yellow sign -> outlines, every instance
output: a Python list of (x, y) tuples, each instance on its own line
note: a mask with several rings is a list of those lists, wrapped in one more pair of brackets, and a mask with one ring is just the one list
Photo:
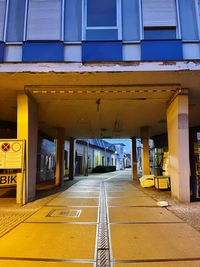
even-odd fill
[(23, 145), (23, 141), (19, 140), (0, 140), (0, 169), (21, 169), (22, 167)]
[(15, 185), (14, 186), (17, 184), (17, 174), (1, 174), (0, 177), (0, 187), (5, 186)]

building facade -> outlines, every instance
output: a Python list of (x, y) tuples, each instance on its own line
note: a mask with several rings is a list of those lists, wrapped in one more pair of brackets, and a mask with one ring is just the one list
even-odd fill
[[(118, 144), (117, 146), (120, 150), (120, 154), (117, 152), (118, 148), (110, 143), (100, 139), (76, 139), (75, 142), (75, 150), (74, 171), (75, 175), (88, 175), (88, 173), (92, 173), (94, 169), (98, 166), (115, 166), (116, 170), (120, 170), (126, 167), (123, 161), (125, 153), (123, 148), (125, 144)], [(37, 167), (37, 184), (46, 181), (55, 181), (56, 161), (56, 140), (49, 140), (40, 136), (39, 137), (38, 144)], [(69, 177), (69, 152), (70, 146), (69, 141), (66, 140), (64, 146), (64, 152), (63, 177)]]
[(200, 0), (54, 0), (0, 0), (0, 120), (7, 125), (11, 123), (17, 124), (17, 134), (15, 138), (26, 140), (26, 201), (34, 199), (37, 167), (38, 130), (54, 139), (57, 139), (56, 154), (56, 184), (62, 183), (64, 158), (63, 154), (65, 140), (70, 140), (69, 159), (69, 178), (74, 179), (74, 161), (81, 156), (75, 155), (74, 139), (132, 138), (132, 156), (133, 178), (137, 178), (136, 138), (141, 138), (142, 148), (142, 174), (150, 174), (149, 151), (149, 137), (159, 141), (157, 148), (161, 146), (159, 136), (166, 134), (170, 158), (172, 194), (177, 199), (186, 202), (190, 201), (190, 192), (197, 190), (198, 178), (195, 173), (198, 164), (194, 145), (197, 141), (197, 130), (200, 124), (200, 112), (199, 108), (200, 90)]
[(106, 61), (173, 60), (181, 60), (200, 59), (199, 44), (200, 37), (199, 28), (200, 23), (199, 0), (170, 0), (166, 1), (162, 0), (113, 0), (109, 1), (75, 0), (48, 0), (44, 1), (32, 0), (0, 0), (0, 43), (0, 61), (3, 62), (75, 62)]

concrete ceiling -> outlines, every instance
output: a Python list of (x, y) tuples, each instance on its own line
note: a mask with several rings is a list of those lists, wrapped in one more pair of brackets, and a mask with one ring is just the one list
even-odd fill
[(180, 69), (169, 69), (168, 65), (166, 70), (162, 69), (153, 71), (142, 68), (135, 71), (135, 65), (132, 66), (133, 70), (124, 70), (125, 66), (113, 71), (111, 63), (109, 72), (102, 69), (98, 72), (95, 67), (89, 71), (76, 71), (72, 72), (68, 71), (53, 71), (44, 63), (43, 67), (44, 71), (38, 70), (23, 70), (3, 71), (4, 63), (0, 67), (0, 120), (16, 121), (17, 104), (17, 92), (24, 91), (32, 95), (38, 104), (39, 110), (39, 128), (48, 135), (55, 136), (57, 127), (65, 127), (66, 137), (74, 136), (76, 138), (127, 138), (140, 135), (140, 127), (145, 126), (150, 126), (150, 135), (154, 135), (161, 134), (166, 132), (166, 104), (169, 99), (177, 88), (189, 88), (189, 94), (190, 126), (200, 126), (200, 68), (196, 70)]

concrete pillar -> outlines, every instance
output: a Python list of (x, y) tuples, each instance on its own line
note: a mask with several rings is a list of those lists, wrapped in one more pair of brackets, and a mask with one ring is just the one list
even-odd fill
[(93, 148), (93, 168), (95, 168), (95, 150)]
[(137, 164), (136, 149), (136, 137), (133, 137), (131, 138), (132, 142), (132, 178), (133, 180), (137, 180)]
[(74, 166), (75, 158), (74, 160), (75, 155), (74, 153), (75, 139), (72, 137), (70, 137), (70, 151), (69, 166), (69, 179), (72, 180), (74, 179)]
[(29, 96), (25, 94), (19, 94), (17, 97), (17, 139), (24, 140), (26, 144), (25, 153), (25, 159), (24, 163), (25, 169), (23, 176), (19, 175), (17, 181), (17, 203), (24, 204), (35, 199), (36, 187), (36, 182), (37, 160), (37, 156), (38, 134), (38, 110), (37, 105), (33, 97)]
[(84, 145), (83, 158), (83, 174), (85, 174), (86, 168), (86, 148)]
[(141, 144), (143, 148), (142, 151), (142, 175), (148, 175), (150, 174), (150, 170), (149, 153), (149, 131), (148, 127), (142, 127), (141, 130)]
[(169, 153), (170, 169), (171, 187), (172, 195), (180, 201), (183, 202), (190, 202), (190, 192), (189, 175), (190, 171), (189, 162), (189, 138), (188, 105), (188, 90), (180, 90), (175, 93), (168, 103), (167, 112), (167, 117), (168, 139)]
[(59, 127), (57, 130), (57, 135), (56, 152), (56, 174), (55, 183), (57, 187), (63, 183), (64, 169), (64, 145), (65, 133), (64, 128)]
[(197, 194), (198, 196), (197, 189), (197, 178), (196, 167), (196, 163), (194, 147), (194, 142), (196, 141), (197, 137), (197, 135), (196, 130), (192, 129), (189, 129), (189, 146), (190, 154), (189, 159), (190, 157), (190, 173), (191, 171), (190, 180), (190, 187), (192, 195), (191, 196), (191, 201), (195, 201)]

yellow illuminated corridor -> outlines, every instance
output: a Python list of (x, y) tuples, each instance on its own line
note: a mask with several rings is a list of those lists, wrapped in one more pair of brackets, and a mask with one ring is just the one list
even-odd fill
[(13, 266), (37, 266), (63, 267), (74, 266), (112, 266), (116, 267), (149, 266), (200, 266), (200, 233), (179, 218), (166, 208), (158, 207), (156, 201), (149, 196), (142, 190), (135, 186), (130, 177), (130, 171), (121, 171), (116, 173), (93, 175), (79, 181), (68, 189), (49, 202), (42, 208), (1, 238), (0, 247), (0, 266), (4, 266), (8, 267)]

